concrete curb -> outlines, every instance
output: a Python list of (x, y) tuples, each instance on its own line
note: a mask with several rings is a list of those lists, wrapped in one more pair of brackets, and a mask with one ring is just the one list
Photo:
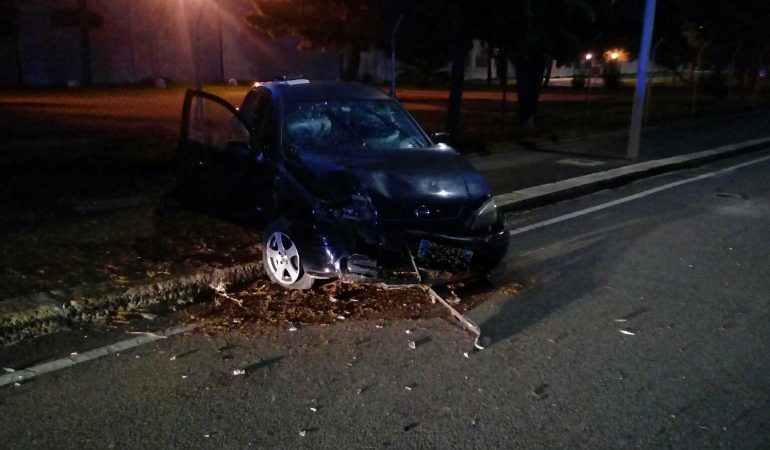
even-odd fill
[(573, 198), (613, 187), (621, 186), (640, 179), (685, 168), (692, 167), (762, 149), (770, 144), (770, 136), (741, 143), (727, 145), (713, 149), (685, 155), (656, 160), (652, 160), (565, 180), (524, 189), (496, 196), (495, 201), (502, 212), (515, 212), (534, 208)]
[(13, 344), (25, 339), (51, 333), (69, 325), (86, 323), (102, 319), (116, 312), (130, 311), (155, 305), (183, 305), (193, 302), (200, 296), (213, 291), (212, 285), (223, 285), (243, 284), (255, 281), (262, 273), (262, 263), (250, 263), (221, 269), (205, 270), (190, 275), (156, 283), (132, 287), (121, 291), (67, 301), (53, 296), (43, 296), (39, 302), (29, 303), (16, 310), (8, 310), (0, 312), (0, 346)]

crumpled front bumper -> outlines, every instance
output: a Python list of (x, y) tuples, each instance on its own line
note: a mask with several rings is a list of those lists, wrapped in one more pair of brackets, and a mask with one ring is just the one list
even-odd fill
[(347, 272), (344, 262), (353, 255), (362, 255), (377, 261), (392, 259), (394, 253), (402, 252), (408, 261), (409, 253), (416, 257), (421, 241), (426, 240), (437, 244), (474, 252), (470, 264), (470, 271), (477, 272), (488, 270), (496, 266), (506, 256), (509, 240), (509, 234), (505, 223), (501, 222), (489, 234), (470, 236), (459, 236), (419, 230), (380, 230), (372, 228), (366, 229), (351, 224), (307, 225), (296, 224), (292, 231), (294, 240), (299, 249), (305, 271), (311, 276), (319, 278), (335, 278)]

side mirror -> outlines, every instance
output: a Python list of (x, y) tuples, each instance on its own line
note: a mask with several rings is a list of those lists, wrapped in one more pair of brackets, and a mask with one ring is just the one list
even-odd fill
[(436, 132), (430, 134), (430, 137), (433, 142), (437, 144), (450, 144), (451, 138), (450, 134), (446, 132)]
[(235, 157), (245, 157), (251, 155), (251, 148), (248, 142), (242, 141), (231, 141), (227, 143), (225, 151), (228, 154)]

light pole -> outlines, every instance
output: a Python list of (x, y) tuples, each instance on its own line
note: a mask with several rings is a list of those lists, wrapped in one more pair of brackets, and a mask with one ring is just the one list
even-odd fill
[(650, 60), (651, 47), (655, 16), (656, 0), (646, 0), (645, 14), (637, 74), (637, 78), (633, 109), (629, 137), (627, 156), (630, 159), (637, 159), (639, 155), (642, 123), (644, 118), (644, 111), (647, 83), (647, 73)]
[(395, 97), (396, 68), (396, 52), (395, 48), (396, 40), (396, 35), (401, 24), (403, 18), (403, 14), (400, 14), (392, 31), (391, 36), (391, 72), (390, 97)]

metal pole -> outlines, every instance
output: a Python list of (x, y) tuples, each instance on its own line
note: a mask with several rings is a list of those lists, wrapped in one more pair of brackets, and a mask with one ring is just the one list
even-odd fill
[(389, 94), (391, 98), (395, 97), (396, 67), (396, 52), (395, 48), (396, 40), (396, 35), (399, 28), (401, 24), (403, 18), (403, 14), (400, 14), (394, 27), (391, 34), (391, 81)]
[(644, 24), (643, 28), (637, 75), (636, 87), (629, 138), (627, 157), (630, 159), (637, 159), (639, 156), (642, 122), (644, 117), (644, 111), (647, 83), (648, 69), (650, 57), (656, 5), (656, 0), (647, 0), (646, 4)]
[[(649, 77), (647, 81), (647, 91), (645, 100), (645, 104), (644, 123), (649, 122), (650, 108), (650, 100), (652, 96), (652, 91), (653, 89), (651, 77)], [(660, 46), (665, 40), (665, 38), (661, 38), (656, 44), (653, 48), (652, 52), (651, 63), (654, 64), (657, 59), (657, 53)]]
[(226, 82), (225, 75), (224, 51), (223, 34), (222, 14), (221, 9), (221, 0), (217, 1), (218, 24), (219, 26), (218, 32), (219, 38), (220, 64), (220, 76), (223, 82)]

